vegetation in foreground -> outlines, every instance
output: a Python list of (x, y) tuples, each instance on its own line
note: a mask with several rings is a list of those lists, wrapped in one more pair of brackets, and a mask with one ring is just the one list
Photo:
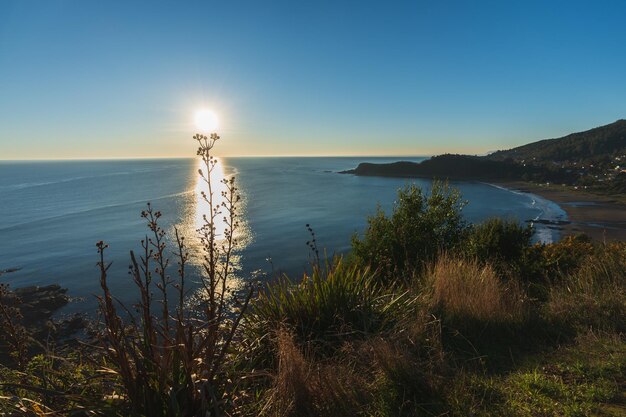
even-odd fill
[[(436, 182), (428, 193), (411, 185), (401, 191), (392, 214), (375, 213), (362, 236), (353, 237), (353, 253), (343, 258), (320, 260), (315, 242), (309, 243), (314, 253), (311, 272), (299, 282), (286, 277), (236, 299), (226, 288), (236, 247), (237, 199), (234, 179), (225, 183), (223, 204), (214, 199), (211, 186), (212, 148), (218, 137), (199, 137), (199, 153), (207, 169), (201, 172), (209, 188), (204, 196), (211, 209), (201, 232), (205, 274), (205, 302), (192, 312), (184, 309), (186, 263), (190, 256), (181, 236), (168, 237), (157, 223), (161, 214), (150, 207), (142, 214), (153, 236), (143, 241), (144, 253), (131, 256), (131, 274), (143, 301), (134, 309), (118, 305), (107, 287), (106, 244), (99, 242), (102, 294), (101, 320), (96, 338), (87, 344), (35, 346), (20, 321), (19, 306), (3, 303), (8, 287), (0, 287), (0, 320), (3, 354), (0, 369), (0, 415), (221, 416), (233, 415), (304, 416), (626, 416), (626, 243), (599, 244), (578, 235), (550, 245), (531, 244), (531, 230), (513, 222), (494, 219), (475, 225), (465, 223), (460, 215), (464, 204), (458, 192)], [(219, 235), (216, 226), (217, 217), (227, 216), (227, 233)], [(174, 242), (172, 266), (169, 260), (168, 242)]]

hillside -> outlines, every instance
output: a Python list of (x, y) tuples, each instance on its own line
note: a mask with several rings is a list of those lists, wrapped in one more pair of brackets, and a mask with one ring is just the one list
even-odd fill
[(560, 138), (542, 140), (507, 150), (496, 151), (486, 157), (492, 160), (504, 160), (511, 158), (516, 161), (554, 162), (600, 160), (607, 157), (622, 155), (626, 154), (626, 120), (621, 119), (613, 123), (588, 130), (583, 132), (573, 133)]
[(560, 138), (543, 140), (507, 150), (498, 151), (486, 156), (453, 155), (447, 154), (433, 157), (420, 163), (406, 162), (402, 161), (389, 164), (362, 163), (355, 169), (341, 172), (367, 176), (420, 177), (431, 177), (456, 179), (507, 180), (517, 180), (541, 183), (546, 182), (585, 187), (604, 192), (621, 193), (624, 188), (623, 174), (626, 170), (626, 120), (622, 119), (611, 124), (595, 128), (584, 132), (574, 133)]
[(359, 164), (356, 169), (340, 172), (343, 173), (364, 176), (418, 177), (431, 177), (455, 179), (478, 179), (482, 180), (499, 179), (518, 180), (526, 173), (539, 174), (542, 170), (532, 167), (525, 167), (520, 164), (505, 161), (491, 160), (476, 156), (445, 154), (433, 157), (420, 163), (402, 161), (386, 164), (364, 163)]

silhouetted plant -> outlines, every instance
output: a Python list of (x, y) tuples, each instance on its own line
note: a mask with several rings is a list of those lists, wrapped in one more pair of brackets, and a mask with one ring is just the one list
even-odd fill
[(311, 264), (320, 267), (320, 256), (316, 238), (315, 233), (310, 225), (306, 223), (307, 230), (311, 236), (310, 240), (306, 242), (307, 247), (308, 246), (310, 253), (309, 255)]
[[(186, 281), (186, 267), (189, 255), (184, 239), (175, 228), (176, 245), (174, 252), (178, 266), (178, 279), (174, 281), (167, 272), (171, 262), (167, 256), (166, 232), (158, 224), (161, 213), (149, 205), (142, 213), (152, 234), (141, 241), (142, 253), (138, 258), (132, 250), (129, 271), (141, 297), (136, 316), (123, 306), (126, 321), (119, 314), (107, 282), (109, 265), (105, 261), (104, 253), (108, 246), (103, 241), (97, 244), (103, 294), (100, 298), (100, 310), (104, 320), (102, 341), (107, 348), (107, 356), (113, 364), (123, 386), (123, 393), (134, 415), (157, 416), (221, 416), (227, 383), (222, 377), (230, 346), (235, 336), (239, 323), (252, 295), (251, 287), (238, 307), (229, 309), (228, 284), (233, 272), (232, 255), (237, 243), (234, 233), (238, 226), (237, 211), (239, 198), (234, 178), (222, 181), (225, 187), (221, 202), (216, 198), (212, 177), (217, 161), (211, 152), (219, 137), (214, 133), (209, 137), (200, 134), (193, 137), (199, 144), (198, 153), (204, 166), (199, 172), (209, 191), (200, 193), (208, 208), (208, 214), (203, 216), (204, 223), (198, 230), (204, 253), (202, 267), (204, 274), (202, 282), (206, 300), (201, 306), (202, 314), (194, 315), (185, 310)], [(170, 305), (168, 293), (172, 285), (177, 293), (175, 308)], [(222, 236), (218, 235), (217, 224), (222, 215), (225, 228)], [(159, 297), (155, 297), (152, 288), (154, 278)], [(155, 302), (162, 303), (156, 309)]]

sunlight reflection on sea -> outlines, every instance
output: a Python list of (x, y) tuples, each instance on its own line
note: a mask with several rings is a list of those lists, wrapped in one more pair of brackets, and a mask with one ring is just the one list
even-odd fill
[[(211, 172), (211, 190), (202, 176), (198, 174), (198, 170), (203, 169), (206, 173), (206, 168), (199, 159), (193, 167), (195, 172), (192, 188), (184, 204), (181, 223), (172, 226), (169, 233), (171, 237), (175, 236), (175, 228), (184, 237), (189, 255), (189, 265), (195, 272), (194, 291), (189, 295), (188, 305), (198, 305), (207, 299), (207, 291), (205, 286), (208, 275), (205, 268), (207, 251), (201, 239), (201, 230), (207, 223), (211, 215), (210, 203), (202, 197), (202, 191), (208, 197), (212, 192), (213, 198), (213, 206), (216, 210), (215, 221), (215, 228), (216, 242), (219, 249), (223, 251), (227, 244), (225, 233), (228, 227), (226, 218), (228, 201), (225, 196), (227, 188), (224, 182), (235, 176), (233, 172), (226, 174), (223, 162), (218, 158), (216, 164)], [(246, 218), (245, 205), (245, 193), (238, 186), (238, 193), (242, 198), (236, 205), (237, 218), (238, 224), (234, 231), (235, 247), (229, 259), (230, 272), (227, 281), (227, 289), (234, 293), (240, 292), (244, 287), (246, 282), (242, 272), (241, 252), (254, 240)]]

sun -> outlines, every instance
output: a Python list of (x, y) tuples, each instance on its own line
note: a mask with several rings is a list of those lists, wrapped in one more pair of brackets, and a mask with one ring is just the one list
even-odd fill
[(206, 109), (202, 109), (195, 112), (195, 125), (201, 132), (206, 133), (212, 133), (216, 131), (218, 127), (218, 120), (216, 115), (213, 111)]

